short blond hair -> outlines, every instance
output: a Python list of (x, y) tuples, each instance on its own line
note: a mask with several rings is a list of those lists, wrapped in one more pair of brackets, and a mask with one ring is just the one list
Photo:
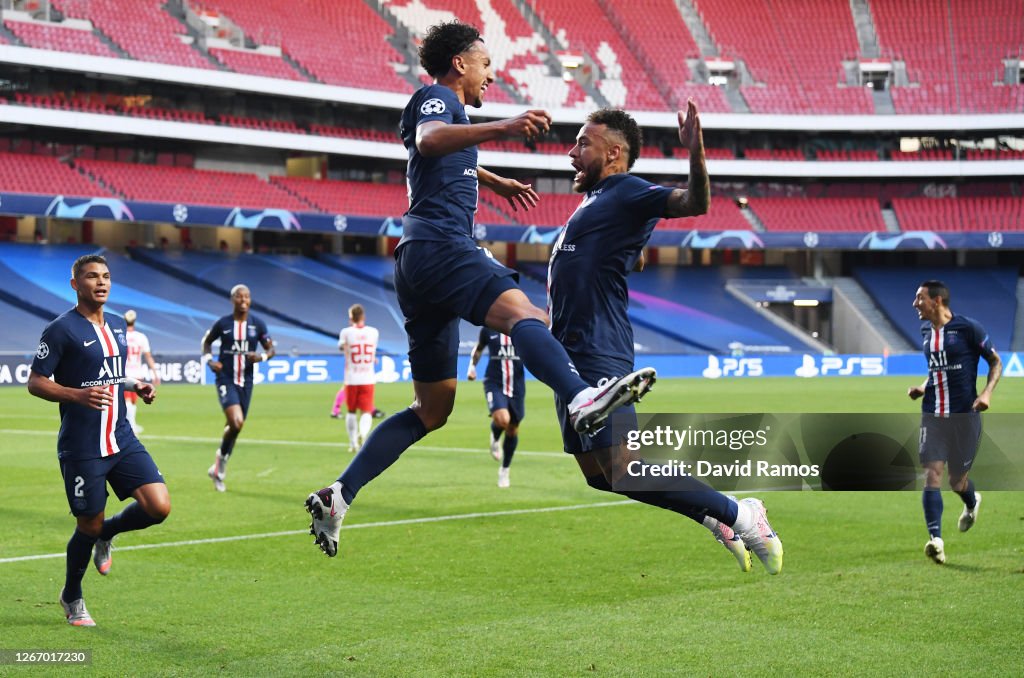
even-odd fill
[(353, 322), (358, 322), (364, 319), (365, 315), (365, 311), (363, 307), (359, 304), (353, 304), (348, 311), (349, 317)]

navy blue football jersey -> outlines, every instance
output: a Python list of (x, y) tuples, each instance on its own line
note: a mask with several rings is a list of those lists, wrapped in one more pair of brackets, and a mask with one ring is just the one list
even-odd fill
[(270, 338), (266, 324), (259, 318), (250, 313), (245, 321), (236, 321), (231, 314), (219, 318), (210, 329), (210, 336), (213, 341), (220, 340), (219, 359), (223, 366), (217, 377), (218, 381), (227, 381), (241, 387), (251, 386), (253, 382), (253, 364), (245, 359), (245, 354), (251, 352), (259, 353), (263, 350), (262, 343)]
[(549, 312), (554, 336), (569, 350), (576, 353), (633, 360), (634, 352), (632, 328), (627, 315), (628, 303), (627, 277), (635, 265), (657, 222), (663, 215), (671, 188), (662, 187), (628, 174), (621, 173), (607, 177), (587, 192), (557, 239), (550, 259), (548, 275)]
[(476, 146), (437, 157), (425, 157), (420, 154), (415, 144), (417, 127), (425, 122), (440, 121), (449, 124), (470, 124), (469, 117), (454, 91), (445, 86), (436, 84), (423, 87), (413, 95), (402, 114), (400, 134), (408, 153), (407, 182), (409, 197), (409, 208), (403, 218), (403, 242), (411, 240), (427, 240), (442, 241), (450, 239), (453, 235), (471, 238), (478, 197), (477, 165), (478, 159)]
[(507, 397), (514, 397), (525, 391), (525, 380), (523, 363), (517, 354), (509, 336), (484, 327), (481, 329), (479, 342), (487, 344), (489, 356), (484, 378), (485, 384), (497, 386)]
[(979, 358), (990, 355), (995, 351), (988, 334), (978, 322), (968, 317), (954, 314), (949, 322), (937, 330), (928, 321), (921, 324), (923, 352), (928, 363), (929, 374), (922, 406), (922, 412), (941, 415), (971, 412), (973, 403), (977, 397), (977, 378)]
[(103, 327), (90, 322), (74, 308), (54, 319), (44, 330), (31, 369), (43, 377), (52, 377), (57, 384), (71, 388), (106, 387), (114, 397), (111, 407), (100, 410), (72, 403), (59, 403), (61, 424), (58, 440), (58, 458), (81, 460), (113, 455), (138, 441), (126, 419), (124, 403), (124, 365), (127, 352), (126, 324), (122, 317), (105, 312)]

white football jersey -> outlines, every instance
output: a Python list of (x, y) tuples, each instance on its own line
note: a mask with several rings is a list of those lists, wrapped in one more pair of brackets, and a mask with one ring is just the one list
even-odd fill
[(345, 383), (349, 385), (361, 385), (374, 384), (376, 380), (375, 373), (375, 357), (379, 335), (378, 329), (364, 325), (362, 326), (349, 326), (341, 330), (339, 337), (339, 348), (344, 352), (346, 344), (349, 348), (345, 370)]
[(127, 377), (139, 380), (147, 378), (147, 375), (143, 368), (143, 363), (142, 358), (143, 354), (151, 352), (150, 345), (147, 337), (144, 333), (131, 329), (126, 332), (127, 352), (125, 367)]

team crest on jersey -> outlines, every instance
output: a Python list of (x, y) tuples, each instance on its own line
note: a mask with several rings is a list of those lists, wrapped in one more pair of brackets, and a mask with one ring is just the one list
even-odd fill
[(122, 346), (127, 346), (127, 343), (125, 335), (118, 330), (117, 331), (117, 338), (119, 342)]
[(256, 333), (256, 328), (252, 326), (248, 326), (248, 333), (250, 337), (255, 337)]
[(37, 350), (36, 357), (41, 360), (46, 358), (49, 354), (49, 348), (46, 342), (40, 342)]
[(437, 98), (433, 98), (426, 101), (421, 105), (420, 112), (424, 115), (437, 115), (445, 112), (446, 108), (445, 102)]

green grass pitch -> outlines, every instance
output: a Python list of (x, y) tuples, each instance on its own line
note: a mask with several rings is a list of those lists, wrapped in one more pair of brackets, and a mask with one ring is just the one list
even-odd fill
[[(1017, 675), (1024, 664), (1020, 625), (1024, 570), (1024, 493), (987, 492), (976, 528), (964, 535), (955, 528), (962, 504), (951, 491), (944, 491), (947, 565), (937, 567), (922, 555), (926, 537), (918, 492), (864, 493), (778, 492), (762, 495), (786, 548), (785, 570), (770, 578), (757, 563), (746, 575), (702, 527), (676, 515), (588, 489), (571, 458), (561, 454), (548, 390), (533, 383), (509, 490), (496, 488), (496, 465), (486, 452), (488, 425), (480, 384), (461, 384), (455, 413), (446, 428), (429, 436), (361, 494), (347, 518), (337, 559), (328, 559), (313, 546), (302, 504), (307, 493), (332, 481), (348, 462), (343, 422), (327, 417), (336, 385), (257, 386), (250, 416), (230, 463), (226, 494), (215, 493), (206, 474), (223, 424), (212, 387), (163, 387), (154, 406), (139, 408), (144, 440), (168, 481), (174, 509), (166, 524), (117, 537), (111, 576), (85, 575), (85, 598), (98, 627), (78, 630), (65, 624), (56, 598), (63, 582), (63, 551), (73, 528), (56, 463), (57, 406), (31, 397), (23, 388), (0, 388), (0, 649), (92, 650), (91, 667), (0, 667), (0, 675), (67, 675), (624, 676)], [(904, 392), (915, 379), (663, 380), (642, 405), (647, 412), (869, 412), (914, 411)], [(995, 394), (993, 411), (1024, 412), (1024, 381), (1006, 379)], [(378, 387), (378, 405), (391, 413), (411, 400), (409, 384)], [(108, 516), (123, 506), (111, 496)]]

